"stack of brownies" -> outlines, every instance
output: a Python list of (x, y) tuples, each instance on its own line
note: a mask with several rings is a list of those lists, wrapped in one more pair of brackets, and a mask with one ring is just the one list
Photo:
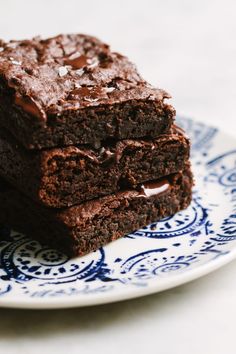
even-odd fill
[(164, 90), (155, 89), (140, 77), (135, 67), (126, 57), (111, 51), (110, 47), (93, 37), (82, 35), (61, 35), (44, 41), (37, 37), (31, 40), (0, 42), (0, 174), (2, 178), (0, 185), (0, 221), (6, 223), (31, 237), (72, 256), (85, 254), (149, 223), (171, 215), (188, 206), (191, 200), (192, 176), (189, 163), (189, 142), (183, 131), (173, 123), (175, 112), (173, 108), (164, 101), (170, 97)]

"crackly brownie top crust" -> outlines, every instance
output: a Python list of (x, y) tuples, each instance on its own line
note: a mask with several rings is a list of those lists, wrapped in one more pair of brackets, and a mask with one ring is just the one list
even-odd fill
[(72, 34), (68, 35), (61, 35), (44, 40), (39, 37), (28, 40), (4, 42), (0, 40), (0, 81), (13, 90), (15, 103), (29, 113), (41, 120), (47, 121), (49, 115), (59, 115), (68, 110), (77, 110), (85, 107), (96, 106), (103, 104), (110, 105), (131, 100), (146, 100), (161, 101), (170, 97), (165, 91), (151, 87), (148, 83), (141, 78), (133, 64), (125, 57), (120, 54), (111, 51), (108, 45), (93, 37), (80, 34)]

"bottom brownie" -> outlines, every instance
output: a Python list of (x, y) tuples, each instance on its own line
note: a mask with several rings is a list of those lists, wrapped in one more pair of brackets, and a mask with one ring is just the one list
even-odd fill
[(24, 233), (28, 236), (61, 251), (70, 256), (74, 256), (83, 255), (96, 249), (141, 227), (165, 217), (172, 215), (178, 211), (187, 207), (191, 200), (191, 191), (193, 182), (191, 172), (189, 166), (184, 171), (161, 179), (140, 185), (136, 189), (123, 191), (67, 208), (63, 209), (48, 209), (32, 201), (2, 180), (0, 184), (0, 221), (10, 226), (16, 230)]

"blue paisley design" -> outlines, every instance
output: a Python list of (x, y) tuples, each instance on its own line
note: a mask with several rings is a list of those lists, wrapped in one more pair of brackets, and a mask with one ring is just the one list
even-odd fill
[(196, 233), (198, 229), (200, 230), (202, 226), (206, 224), (207, 218), (207, 209), (201, 206), (200, 201), (196, 198), (195, 198), (189, 208), (185, 211), (181, 211), (174, 216), (168, 217), (156, 223), (154, 223), (129, 235), (129, 237), (136, 236), (141, 236), (153, 238), (167, 238), (177, 236), (181, 236), (186, 234), (191, 235), (192, 233)]

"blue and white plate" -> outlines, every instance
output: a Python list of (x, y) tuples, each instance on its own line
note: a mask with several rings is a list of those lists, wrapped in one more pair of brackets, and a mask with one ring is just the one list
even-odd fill
[(19, 233), (2, 228), (0, 234), (0, 306), (26, 308), (59, 308), (100, 304), (138, 297), (171, 288), (197, 278), (214, 270), (227, 263), (236, 257), (236, 139), (230, 137), (209, 126), (184, 118), (178, 118), (178, 122), (186, 131), (192, 140), (192, 160), (196, 184), (195, 184), (193, 201), (187, 210), (148, 226), (124, 237), (89, 255), (72, 260), (54, 250), (43, 247)]

